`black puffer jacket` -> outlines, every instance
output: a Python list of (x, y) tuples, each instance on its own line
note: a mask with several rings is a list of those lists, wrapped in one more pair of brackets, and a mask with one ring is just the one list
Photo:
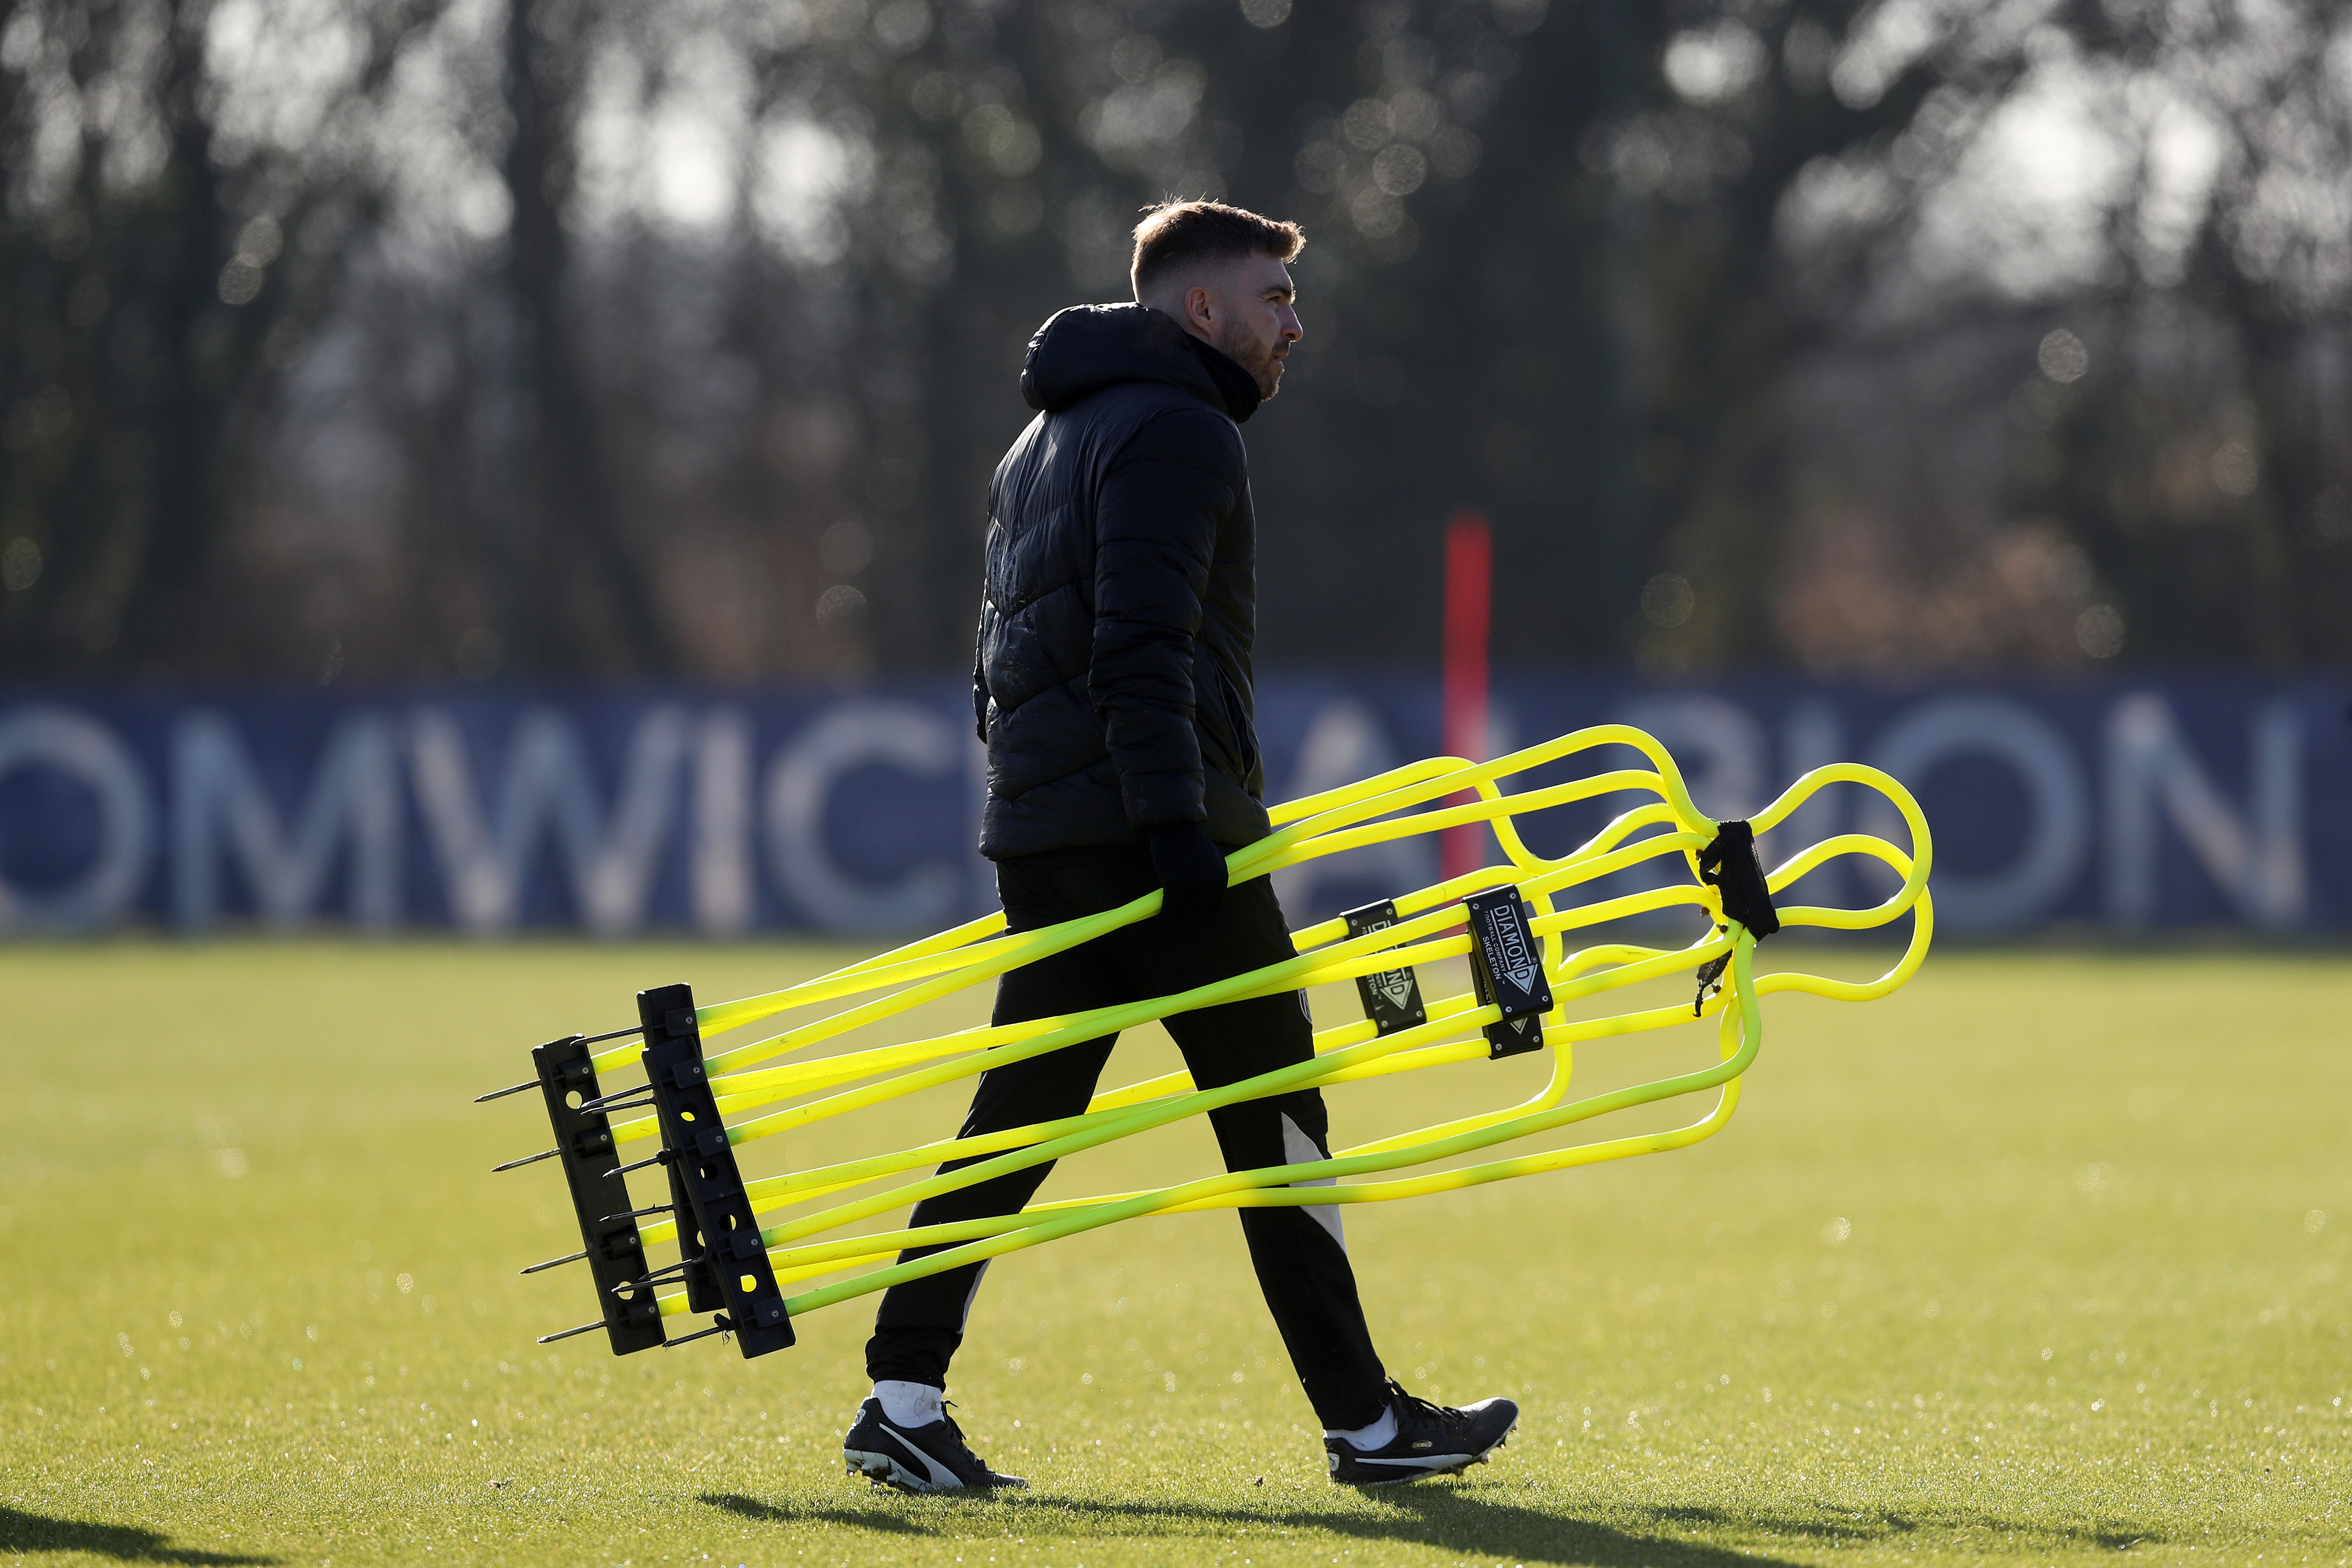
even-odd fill
[(1201, 822), (1225, 846), (1252, 842), (1268, 832), (1253, 715), (1251, 655), (1255, 626), (1255, 527), (1239, 429), (1259, 402), (1255, 381), (1229, 357), (1191, 336), (1169, 316), (1138, 304), (1077, 307), (1051, 318), (1032, 341), (1021, 383), (1025, 401), (1041, 411), (1003, 458), (992, 483), (984, 591), (974, 672), (975, 713), (989, 752), (989, 787), (980, 847), (991, 858), (1135, 840), (1154, 826)]

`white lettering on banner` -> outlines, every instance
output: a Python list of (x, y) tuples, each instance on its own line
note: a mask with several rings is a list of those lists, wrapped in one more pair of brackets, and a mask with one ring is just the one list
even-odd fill
[[(1781, 725), (1782, 787), (1819, 767), (1846, 760), (1843, 721), (1834, 706), (1822, 700), (1808, 700), (1796, 704)], [(1840, 833), (1845, 802), (1843, 793), (1856, 786), (1831, 785), (1814, 794), (1777, 827), (1759, 839), (1759, 856), (1768, 872), (1788, 858)], [(1798, 902), (1836, 906), (1843, 901), (1847, 868), (1843, 857), (1831, 859), (1803, 880), (1801, 892), (1790, 894)]]
[(645, 711), (633, 734), (610, 819), (601, 808), (587, 752), (572, 722), (550, 709), (526, 711), (512, 732), (494, 816), (486, 821), (463, 733), (446, 710), (420, 708), (410, 723), (414, 787), (456, 924), (475, 932), (509, 930), (519, 918), (520, 899), (542, 828), (551, 828), (580, 914), (590, 928), (602, 934), (622, 934), (642, 926), (659, 853), (673, 826), (688, 729), (683, 710), (667, 703)]
[[(1519, 744), (1516, 711), (1505, 699), (1490, 694), (1487, 701), (1486, 731), (1486, 755), (1482, 761), (1507, 755)], [(1507, 858), (1492, 823), (1481, 825), (1483, 842), (1483, 861), (1501, 865)], [(1496, 785), (1502, 793), (1510, 793), (1516, 786), (1516, 780), (1505, 778)], [(1429, 876), (1433, 879), (1436, 871), (1433, 867)]]
[(299, 925), (313, 914), (343, 844), (350, 844), (349, 912), (356, 924), (388, 928), (401, 916), (402, 819), (396, 750), (389, 723), (365, 712), (344, 719), (331, 731), (311, 776), (308, 795), (292, 814), (290, 836), (256, 769), (247, 746), (230, 720), (219, 711), (196, 710), (183, 714), (173, 732), (172, 787), (172, 910), (178, 925), (202, 931), (217, 920), (223, 905), (222, 862), (233, 855), (252, 892), (257, 912), (272, 926)]
[[(1397, 766), (1400, 761), (1385, 729), (1367, 704), (1352, 697), (1324, 703), (1309, 722), (1286, 790), (1277, 798), (1295, 799), (1352, 783)], [(1369, 882), (1390, 891), (1422, 887), (1436, 879), (1437, 868), (1433, 839), (1423, 835), (1311, 860), (1273, 873), (1272, 883), (1281, 904), (1296, 917), (1313, 908), (1319, 885), (1327, 879)]]
[(1713, 694), (1649, 696), (1634, 700), (1622, 708), (1619, 721), (1649, 732), (1677, 760), (1694, 801), (1701, 812), (1716, 819), (1744, 818), (1764, 805), (1766, 741), (1762, 726), (1746, 709)]
[[(1698, 810), (1717, 820), (1747, 816), (1764, 804), (1766, 736), (1759, 721), (1745, 709), (1716, 694), (1643, 695), (1619, 708), (1615, 721), (1647, 731), (1661, 743), (1683, 769), (1685, 784)], [(1654, 889), (1688, 877), (1688, 870), (1678, 862), (1661, 858), (1633, 866), (1606, 878), (1604, 884), (1615, 897)], [(1688, 916), (1672, 910), (1635, 918), (1654, 932), (1679, 928)], [(1607, 800), (1612, 815), (1644, 802), (1620, 796)], [(1650, 767), (1650, 763), (1629, 752), (1620, 752), (1621, 766)], [(1643, 829), (1636, 837), (1649, 837), (1656, 829)]]
[(690, 888), (694, 917), (699, 929), (713, 935), (735, 935), (751, 928), (756, 912), (751, 818), (752, 741), (749, 719), (738, 709), (727, 708), (709, 710), (698, 726), (695, 749), (695, 810)]
[(962, 773), (966, 758), (955, 728), (933, 710), (904, 700), (853, 700), (831, 708), (776, 753), (769, 773), (764, 800), (768, 853), (777, 881), (802, 912), (823, 929), (846, 933), (900, 931), (937, 925), (953, 918), (966, 878), (961, 867), (935, 860), (917, 863), (892, 883), (877, 885), (855, 879), (835, 863), (828, 847), (824, 820), (837, 782), (856, 767), (887, 764), (923, 777), (953, 777)]
[(29, 706), (0, 717), (0, 775), (35, 767), (51, 768), (79, 782), (94, 798), (98, 809), (95, 853), (79, 879), (59, 888), (37, 890), (16, 887), (0, 878), (0, 930), (80, 930), (106, 924), (122, 916), (137, 898), (155, 846), (156, 824), (152, 794), (139, 763), (110, 729), (86, 715), (58, 708)]
[[(1917, 794), (1938, 766), (1962, 756), (1980, 756), (2005, 766), (2021, 784), (2027, 800), (2022, 846), (2008, 867), (1985, 874), (1959, 874), (1940, 858), (1931, 875), (1937, 921), (1959, 931), (1998, 931), (2023, 926), (2043, 915), (2080, 876), (2091, 843), (2088, 796), (2081, 763), (2055, 728), (2026, 705), (2004, 697), (1965, 695), (1931, 699), (1907, 710), (1876, 738), (1869, 761)], [(1903, 845), (1909, 837), (1898, 816), (1882, 802), (1871, 811), (1864, 829)], [(1890, 890), (1895, 884), (1891, 873), (1878, 884)]]
[(2303, 840), (2302, 721), (2292, 700), (2273, 700), (2256, 708), (2250, 722), (2249, 808), (2242, 816), (2233, 809), (2183, 739), (2169, 705), (2154, 694), (2126, 696), (2110, 710), (2106, 723), (2106, 901), (2109, 919), (2125, 925), (2149, 924), (2158, 913), (2157, 820), (2158, 805), (2204, 870), (2246, 918), (2275, 930), (2296, 926), (2306, 910), (2306, 875)]

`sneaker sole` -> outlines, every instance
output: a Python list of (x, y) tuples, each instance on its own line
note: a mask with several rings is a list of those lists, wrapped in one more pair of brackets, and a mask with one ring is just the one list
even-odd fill
[(1456, 1475), (1473, 1466), (1487, 1463), (1490, 1454), (1507, 1444), (1517, 1426), (1516, 1420), (1495, 1442), (1476, 1454), (1450, 1458), (1444, 1466), (1413, 1469), (1378, 1479), (1343, 1479), (1335, 1475), (1332, 1479), (1338, 1484), (1362, 1489), (1373, 1489), (1408, 1485), (1420, 1480), (1440, 1477)]
[(939, 1487), (902, 1464), (893, 1457), (884, 1453), (845, 1449), (847, 1474), (854, 1477), (862, 1476), (874, 1484), (916, 1495), (941, 1495), (964, 1489), (961, 1485), (953, 1488)]
[(942, 1487), (933, 1484), (892, 1456), (877, 1452), (844, 1449), (847, 1475), (855, 1477), (862, 1476), (872, 1483), (913, 1495), (957, 1495), (969, 1492), (984, 1495), (998, 1489), (1027, 1489), (1026, 1479), (1009, 1479), (998, 1485)]

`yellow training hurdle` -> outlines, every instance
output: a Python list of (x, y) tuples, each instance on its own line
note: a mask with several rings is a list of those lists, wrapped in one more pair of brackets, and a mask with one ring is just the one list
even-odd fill
[[(1756, 940), (1699, 874), (1699, 859), (1723, 826), (1698, 813), (1669, 753), (1641, 730), (1602, 724), (1484, 763), (1433, 758), (1272, 809), (1276, 832), (1228, 858), (1234, 883), (1325, 856), (1468, 824), (1489, 824), (1507, 861), (1395, 897), (1396, 923), (1356, 936), (1337, 918), (1292, 933), (1298, 957), (1174, 995), (1021, 1024), (977, 1027), (835, 1056), (763, 1066), (1157, 913), (1158, 890), (1106, 913), (1013, 935), (995, 914), (778, 992), (671, 1015), (692, 1061), (662, 1068), (661, 1088), (688, 1083), (722, 1123), (728, 1218), (688, 1202), (676, 1169), (717, 1170), (682, 1145), (710, 1137), (693, 1110), (612, 1121), (655, 1100), (649, 1085), (596, 1095), (563, 1089), (654, 1058), (652, 1013), (644, 1037), (589, 1056), (578, 1036), (568, 1079), (541, 1066), (587, 1246), (605, 1302), (606, 1326), (618, 1352), (663, 1342), (658, 1318), (716, 1307), (710, 1288), (658, 1289), (702, 1267), (725, 1276), (747, 1355), (792, 1342), (783, 1321), (892, 1285), (1139, 1215), (1233, 1207), (1382, 1202), (1690, 1145), (1722, 1130), (1762, 1039), (1762, 997), (1789, 990), (1852, 1002), (1885, 996), (1916, 972), (1932, 940), (1931, 835), (1911, 794), (1886, 773), (1853, 763), (1814, 769), (1749, 821), (1760, 836), (1831, 783), (1877, 790), (1904, 818), (1910, 851), (1872, 835), (1843, 834), (1801, 850), (1768, 873), (1773, 895), (1837, 856), (1875, 858), (1903, 879), (1895, 893), (1870, 908), (1780, 907), (1780, 924), (1862, 931), (1914, 916), (1908, 945), (1893, 967), (1868, 983), (1755, 968)], [(1328, 1160), (1220, 1174), (1151, 1190), (1038, 1204), (1003, 1217), (825, 1238), (942, 1192), (1075, 1154), (1238, 1100), (1483, 1058), (1501, 1010), (1469, 992), (1427, 1000), (1424, 1022), (1382, 1034), (1371, 1017), (1317, 1032), (1314, 1059), (1205, 1092), (1181, 1071), (1097, 1094), (1084, 1114), (975, 1138), (950, 1138), (827, 1166), (748, 1180), (734, 1176), (734, 1152), (763, 1139), (1189, 1009), (1381, 973), (1472, 952), (1463, 900), (1516, 886), (1550, 984), (1552, 1005), (1540, 1020), (1550, 1080), (1527, 1101), (1340, 1150)], [(1570, 1100), (1575, 1042), (1689, 1025), (1714, 1018), (1717, 1060), (1700, 1069)], [(1630, 1108), (1713, 1090), (1714, 1104), (1690, 1124), (1376, 1181), (1364, 1179), (1469, 1156)], [(1549, 859), (1528, 849), (1516, 819), (1553, 807), (1626, 792), (1651, 796), (1567, 855)], [(1681, 905), (1706, 914), (1706, 934), (1682, 949), (1606, 942), (1571, 951), (1569, 933)], [(1692, 1004), (1612, 1013), (1591, 1005), (1612, 992), (1721, 961), (1721, 985)], [(591, 1165), (648, 1166), (673, 1166), (673, 1216), (635, 1228), (646, 1209), (591, 1215), (625, 1179)], [(1502, 782), (1602, 747), (1630, 747), (1649, 763), (1506, 795)], [(1578, 904), (1572, 891), (1634, 866), (1679, 855), (1691, 881)], [(754, 1349), (731, 1272), (752, 1258), (744, 1293), (845, 1275), (762, 1309), (782, 1336)], [(748, 1044), (700, 1056), (700, 1037), (845, 1000), (852, 1004)], [(678, 1239), (683, 1217), (689, 1237), (678, 1268), (629, 1275), (646, 1245)], [(967, 1155), (979, 1163), (846, 1198), (850, 1190)], [(906, 1264), (886, 1262), (903, 1248), (946, 1244), (946, 1249)], [(663, 1152), (632, 1163), (633, 1147), (651, 1142)], [(609, 1227), (627, 1220), (635, 1253)], [(635, 1310), (630, 1339), (616, 1298)]]

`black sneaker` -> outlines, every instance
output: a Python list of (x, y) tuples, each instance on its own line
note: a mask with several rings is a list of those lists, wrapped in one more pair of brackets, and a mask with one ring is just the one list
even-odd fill
[(1516, 1426), (1519, 1412), (1515, 1401), (1495, 1396), (1461, 1408), (1441, 1406), (1410, 1394), (1392, 1379), (1387, 1386), (1398, 1432), (1389, 1444), (1375, 1449), (1360, 1449), (1343, 1436), (1325, 1438), (1330, 1476), (1336, 1483), (1363, 1487), (1402, 1484), (1432, 1476), (1452, 1474), (1486, 1461), (1487, 1455), (1504, 1443)]
[(967, 1447), (951, 1416), (914, 1427), (900, 1426), (886, 1418), (878, 1398), (867, 1397), (861, 1405), (856, 1421), (845, 1438), (845, 1455), (849, 1475), (863, 1475), (875, 1483), (911, 1493), (934, 1493), (1000, 1488), (1026, 1488), (1028, 1483), (1022, 1478), (994, 1472)]

